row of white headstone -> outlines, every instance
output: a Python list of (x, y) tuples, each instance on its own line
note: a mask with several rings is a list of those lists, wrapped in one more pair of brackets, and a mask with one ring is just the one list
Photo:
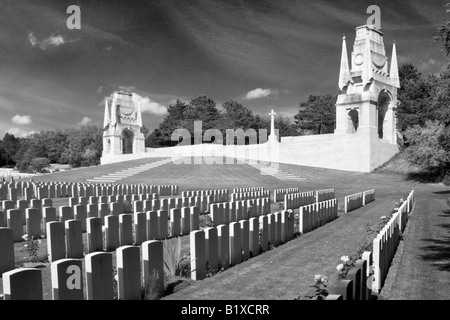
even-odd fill
[[(83, 282), (82, 259), (62, 259), (51, 264), (51, 276), (52, 298), (56, 300), (110, 300), (114, 299), (113, 278), (113, 258), (111, 253), (97, 252), (84, 256), (85, 265), (84, 280)], [(117, 282), (118, 300), (140, 300), (147, 296), (159, 297), (164, 293), (163, 245), (162, 241), (147, 241), (142, 244), (142, 260), (139, 246), (122, 246), (116, 250)], [(5, 300), (43, 300), (42, 274), (40, 269), (28, 268), (19, 268), (3, 274), (3, 291)], [(84, 290), (84, 282), (86, 285)]]
[(346, 196), (345, 195), (344, 202), (344, 212), (347, 213), (362, 207), (375, 200), (375, 191), (374, 189), (354, 194)]
[(0, 200), (8, 200), (17, 201), (19, 196), (23, 196), (25, 200), (50, 198), (71, 197), (107, 196), (112, 195), (142, 194), (157, 193), (161, 196), (178, 195), (178, 186), (164, 185), (160, 186), (144, 185), (124, 185), (110, 184), (106, 185), (102, 184), (65, 183), (57, 182), (45, 183), (25, 182), (17, 182), (13, 184), (0, 184)]
[(233, 189), (232, 193), (236, 193), (249, 192), (264, 191), (264, 187), (249, 187), (245, 188), (233, 188)]
[(338, 203), (337, 199), (331, 199), (333, 200), (328, 200), (301, 207), (299, 209), (299, 232), (303, 234), (311, 231), (333, 220), (337, 219), (338, 215)]
[(287, 194), (300, 193), (300, 188), (296, 187), (298, 188), (293, 188), (275, 189), (273, 192), (273, 202), (277, 202), (282, 201), (284, 200), (284, 196)]
[(294, 215), (292, 211), (284, 211), (282, 212), (272, 213), (258, 217), (254, 217), (247, 220), (242, 220), (238, 222), (233, 222), (228, 225), (221, 225), (214, 227), (192, 232), (190, 236), (191, 264), (191, 278), (194, 280), (201, 280), (205, 278), (207, 273), (207, 262), (212, 270), (226, 269), (248, 259), (268, 250), (270, 245), (277, 246), (294, 238)]
[(277, 195), (274, 194), (274, 199), (280, 200), (281, 196), (283, 196), (284, 202), (284, 208), (285, 210), (297, 208), (303, 206), (314, 203), (322, 202), (328, 200), (335, 199), (335, 188), (312, 191), (304, 192), (298, 192), (298, 188), (290, 188), (288, 189), (279, 189), (275, 190)]
[(231, 194), (230, 201), (233, 202), (245, 200), (248, 200), (260, 198), (269, 198), (270, 200), (270, 191), (250, 191), (252, 192), (247, 192), (235, 193)]
[(217, 190), (206, 190), (186, 191), (182, 191), (181, 193), (181, 197), (185, 198), (189, 197), (202, 196), (209, 196), (209, 195), (213, 196), (213, 199), (217, 199), (217, 201), (215, 200), (213, 201), (218, 202), (223, 202), (228, 201), (229, 197), (229, 190), (225, 189), (219, 189)]
[(251, 218), (256, 217), (270, 213), (270, 198), (259, 198), (257, 199), (245, 200), (232, 202), (228, 202), (210, 205), (210, 216), (215, 227), (224, 224), (229, 224), (233, 222), (237, 222), (243, 220), (247, 220)]
[[(58, 222), (55, 207), (44, 207), (44, 222), (45, 230), (44, 234), (47, 238), (47, 251), (51, 262), (66, 258), (74, 258), (78, 259), (83, 257), (84, 248), (82, 234), (87, 231), (87, 253), (99, 251), (115, 251), (119, 246), (130, 245), (139, 245), (148, 240), (163, 240), (168, 238), (182, 236), (199, 229), (199, 211), (197, 207), (186, 207), (179, 209), (171, 209), (169, 213), (163, 210), (144, 212), (138, 212), (131, 214), (107, 215), (103, 217), (87, 217), (85, 207), (77, 204), (72, 212), (71, 207), (60, 207), (62, 215)], [(1, 237), (0, 248), (0, 256), (4, 266), (0, 268), (0, 273), (10, 270), (15, 264), (15, 256), (10, 254), (15, 242), (22, 241), (23, 231), (20, 212), (16, 210), (8, 210), (8, 228), (0, 228), (6, 235)], [(28, 236), (37, 239), (42, 237), (40, 214), (36, 208), (26, 209), (26, 231)]]
[(414, 189), (409, 195), (404, 203), (403, 211), (398, 210), (376, 237), (373, 241), (373, 252), (374, 274), (374, 281), (372, 286), (372, 290), (377, 293), (379, 293), (383, 286), (400, 240), (400, 234), (406, 225), (405, 214), (408, 215), (411, 211), (414, 205)]

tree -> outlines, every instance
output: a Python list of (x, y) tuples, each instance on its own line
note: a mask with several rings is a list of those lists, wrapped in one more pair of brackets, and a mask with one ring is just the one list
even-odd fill
[[(78, 129), (70, 129), (66, 131), (68, 138), (68, 145), (63, 154), (62, 155), (63, 161), (75, 167), (90, 165), (95, 165), (100, 163), (100, 157), (102, 153), (102, 147), (103, 131), (99, 127), (93, 126), (88, 126)], [(86, 153), (87, 150), (96, 150), (95, 158), (92, 157), (93, 153), (91, 152)]]
[(6, 133), (3, 139), (2, 146), (3, 149), (5, 153), (4, 156), (5, 160), (7, 166), (14, 166), (16, 163), (15, 159), (15, 155), (19, 147), (19, 139), (14, 137), (14, 135), (7, 133)]
[(250, 129), (254, 121), (254, 117), (252, 111), (247, 108), (239, 103), (232, 100), (225, 102), (222, 106), (224, 110), (221, 116), (221, 120), (223, 124), (224, 129), (241, 129), (245, 130)]
[(433, 115), (432, 120), (437, 119), (441, 120), (446, 126), (450, 125), (450, 66), (447, 66), (447, 69), (441, 72), (439, 77), (434, 76), (430, 76), (429, 80), (431, 88), (431, 99), (430, 111)]
[(153, 147), (151, 148), (173, 146), (177, 144), (177, 142), (172, 142), (171, 139), (172, 133), (177, 129), (182, 127), (182, 121), (183, 123), (185, 113), (188, 107), (187, 105), (179, 100), (177, 100), (175, 104), (169, 106), (167, 115), (157, 128), (153, 132), (147, 136), (146, 141), (146, 147)]
[(6, 166), (8, 162), (7, 154), (5, 149), (3, 147), (3, 143), (0, 139), (0, 167)]
[[(438, 29), (438, 31), (433, 37), (434, 41), (437, 42), (442, 42), (443, 46), (442, 50), (446, 56), (450, 54), (450, 20), (446, 19)], [(448, 3), (444, 6), (448, 9), (446, 9), (446, 13), (449, 14), (450, 12), (450, 4)]]
[(398, 99), (400, 103), (395, 109), (397, 120), (397, 129), (402, 133), (410, 127), (417, 125), (424, 125), (427, 120), (435, 120), (435, 115), (431, 110), (431, 97), (432, 93), (431, 78), (425, 80), (415, 66), (410, 63), (406, 63), (401, 65), (399, 69), (400, 85), (401, 86), (398, 92)]
[(332, 96), (330, 93), (325, 95), (310, 95), (307, 101), (300, 104), (298, 114), (294, 116), (296, 120), (295, 123), (300, 130), (305, 130), (312, 131), (313, 134), (322, 134), (333, 133), (335, 128), (335, 107), (337, 96)]
[(416, 125), (408, 129), (405, 133), (405, 135), (410, 144), (405, 152), (409, 162), (424, 169), (438, 169), (443, 172), (447, 172), (450, 167), (450, 128), (439, 121), (427, 121), (424, 127)]
[(278, 116), (275, 120), (275, 128), (279, 130), (279, 133), (280, 137), (293, 136), (298, 136), (299, 134), (296, 127), (291, 121), (289, 118), (281, 117), (283, 116)]
[(33, 160), (32, 158), (30, 165), (32, 169), (38, 172), (44, 172), (44, 169), (50, 167), (50, 160), (46, 158), (34, 158)]

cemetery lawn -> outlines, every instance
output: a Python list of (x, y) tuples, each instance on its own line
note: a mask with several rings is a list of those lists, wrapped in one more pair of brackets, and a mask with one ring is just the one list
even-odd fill
[[(389, 292), (382, 291), (382, 295), (390, 299), (411, 299), (419, 297), (430, 299), (448, 296), (445, 291), (450, 283), (449, 268), (450, 263), (447, 219), (449, 210), (446, 200), (450, 189), (442, 185), (426, 184), (407, 180), (406, 175), (387, 173), (366, 174), (280, 164), (280, 170), (307, 179), (302, 181), (280, 180), (273, 176), (261, 175), (258, 169), (245, 164), (223, 165), (178, 165), (169, 163), (116, 182), (127, 184), (179, 184), (180, 191), (244, 187), (264, 187), (271, 191), (276, 188), (299, 187), (302, 191), (335, 188), (341, 209), (344, 196), (371, 189), (376, 189), (376, 201), (347, 215), (341, 212), (338, 219), (292, 241), (206, 279), (195, 283), (163, 299), (200, 299), (236, 300), (255, 299), (293, 299), (310, 292), (316, 273), (330, 277), (330, 293), (338, 281), (336, 268), (342, 255), (353, 255), (367, 238), (368, 230), (378, 225), (381, 217), (389, 214), (397, 202), (412, 190), (416, 190), (417, 206), (412, 215), (402, 256), (395, 259), (393, 270), (398, 270), (397, 274), (390, 275), (388, 280), (395, 284)], [(35, 177), (34, 181), (64, 181), (83, 182), (91, 178), (137, 166), (160, 159), (144, 159), (118, 164), (82, 169)], [(44, 287), (46, 300), (51, 298), (50, 284)], [(188, 237), (182, 237), (184, 251), (188, 248)], [(272, 204), (272, 212), (281, 210), (279, 204)], [(68, 200), (63, 198), (64, 203), (58, 204), (55, 200), (55, 206), (68, 204)], [(415, 290), (423, 293), (409, 294)]]

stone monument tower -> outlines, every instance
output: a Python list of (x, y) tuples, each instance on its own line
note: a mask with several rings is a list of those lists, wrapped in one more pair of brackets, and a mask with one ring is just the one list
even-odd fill
[(145, 139), (142, 130), (142, 119), (140, 107), (140, 103), (135, 104), (132, 98), (132, 94), (125, 91), (116, 91), (111, 96), (105, 100), (104, 128), (103, 139), (103, 146), (102, 163), (107, 158), (116, 157), (120, 155), (145, 153)]
[(340, 94), (336, 104), (336, 125), (335, 134), (350, 134), (363, 135), (368, 144), (375, 141), (396, 145), (397, 141), (396, 121), (394, 109), (397, 105), (397, 90), (400, 86), (397, 60), (396, 47), (394, 42), (390, 66), (390, 70), (383, 40), (383, 33), (374, 26), (366, 25), (356, 28), (356, 36), (351, 57), (351, 66), (349, 66), (345, 37), (344, 35), (339, 81)]

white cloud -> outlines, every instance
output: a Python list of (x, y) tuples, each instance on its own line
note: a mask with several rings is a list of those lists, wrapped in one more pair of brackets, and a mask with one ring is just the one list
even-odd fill
[(15, 124), (22, 125), (28, 125), (32, 123), (32, 121), (31, 116), (27, 115), (24, 116), (16, 115), (10, 120)]
[(143, 97), (135, 93), (134, 92), (132, 97), (133, 101), (136, 105), (140, 102), (141, 108), (141, 112), (154, 114), (160, 116), (165, 115), (167, 112), (167, 107), (156, 102), (152, 100), (148, 97)]
[(52, 34), (47, 38), (41, 41), (39, 41), (36, 37), (32, 31), (28, 35), (28, 39), (30, 43), (33, 47), (39, 47), (41, 50), (45, 50), (50, 47), (57, 47), (67, 43), (67, 42), (62, 35), (56, 35)]
[(83, 119), (77, 124), (83, 126), (87, 125), (92, 122), (92, 119), (88, 117), (83, 117)]
[(11, 128), (6, 132), (13, 135), (16, 137), (20, 137), (23, 138), (35, 133), (37, 132), (33, 131), (27, 131), (19, 128), (13, 127), (15, 128)]
[(258, 88), (248, 92), (245, 98), (243, 99), (250, 100), (265, 98), (269, 97), (271, 95), (277, 95), (279, 90), (265, 89)]

